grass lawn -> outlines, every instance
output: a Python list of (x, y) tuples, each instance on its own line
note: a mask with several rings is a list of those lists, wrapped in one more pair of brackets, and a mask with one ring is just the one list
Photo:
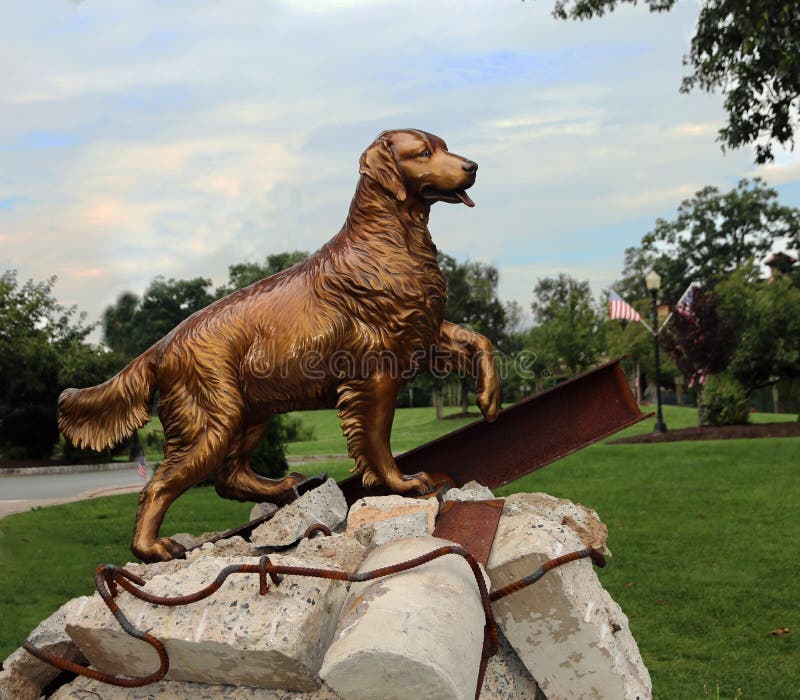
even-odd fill
[[(543, 491), (594, 507), (609, 527), (609, 545), (615, 555), (599, 573), (605, 585), (626, 612), (654, 682), (655, 697), (664, 700), (711, 697), (732, 698), (741, 687), (743, 698), (765, 699), (800, 698), (800, 565), (795, 549), (800, 537), (800, 480), (797, 475), (800, 440), (776, 439), (684, 442), (647, 445), (596, 444), (497, 491), (500, 495), (522, 490)], [(0, 520), (0, 659), (17, 647), (31, 628), (68, 598), (91, 592), (94, 567), (101, 562), (126, 563), (135, 510), (136, 496), (118, 496), (23, 513)], [(245, 521), (250, 507), (218, 498), (212, 488), (197, 488), (178, 500), (169, 511), (163, 532), (199, 532), (230, 527)], [(465, 421), (434, 421), (431, 409), (399, 410), (392, 447), (404, 450), (460, 425)], [(292, 455), (336, 454), (344, 451), (334, 411), (320, 411), (302, 415), (315, 427), (315, 440), (290, 446)], [(695, 410), (667, 407), (664, 420), (671, 429), (696, 424)], [(298, 469), (309, 474), (324, 470), (339, 479), (347, 475), (348, 461), (306, 464)], [(629, 429), (625, 435), (652, 430), (651, 419)], [(756, 413), (755, 422), (797, 418)], [(771, 630), (788, 626), (790, 634), (772, 637)]]
[[(405, 451), (471, 422), (477, 418), (457, 418), (436, 420), (434, 408), (411, 408), (397, 410), (393, 424), (392, 447), (394, 451)], [(341, 431), (339, 418), (335, 409), (326, 409), (296, 414), (302, 416), (303, 424), (312, 428), (314, 436), (314, 440), (291, 443), (287, 446), (287, 454), (294, 456), (347, 454), (346, 443)], [(450, 408), (449, 414), (455, 410)]]

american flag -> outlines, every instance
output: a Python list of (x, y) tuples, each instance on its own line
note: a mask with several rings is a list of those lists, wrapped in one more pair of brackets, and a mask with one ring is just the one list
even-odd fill
[(144, 452), (140, 451), (137, 461), (137, 469), (139, 477), (142, 481), (147, 481), (147, 472), (145, 459)]
[(626, 302), (614, 291), (610, 289), (609, 300), (610, 320), (625, 320), (642, 321), (642, 317), (631, 305)]
[(699, 287), (698, 283), (692, 281), (674, 307), (677, 312), (689, 318), (693, 318), (692, 306), (694, 299), (695, 289)]

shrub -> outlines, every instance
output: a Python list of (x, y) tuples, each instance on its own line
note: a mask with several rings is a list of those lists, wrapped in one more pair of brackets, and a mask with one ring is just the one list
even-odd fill
[(749, 422), (749, 414), (744, 387), (739, 381), (729, 374), (725, 373), (709, 375), (700, 397), (699, 408), (700, 425), (730, 425), (745, 424)]
[(264, 435), (252, 454), (249, 461), (254, 471), (263, 476), (270, 478), (279, 478), (285, 475), (288, 470), (288, 465), (285, 455), (285, 443), (314, 439), (313, 429), (304, 426), (301, 419), (297, 416), (275, 415), (269, 419)]

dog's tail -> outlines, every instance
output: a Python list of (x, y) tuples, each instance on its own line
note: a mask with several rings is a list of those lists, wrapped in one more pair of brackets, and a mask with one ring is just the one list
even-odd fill
[(141, 427), (149, 420), (156, 384), (156, 367), (154, 362), (155, 346), (138, 357), (116, 375), (100, 385), (83, 389), (69, 388), (61, 393), (58, 403), (58, 428), (76, 447), (100, 450), (115, 445)]

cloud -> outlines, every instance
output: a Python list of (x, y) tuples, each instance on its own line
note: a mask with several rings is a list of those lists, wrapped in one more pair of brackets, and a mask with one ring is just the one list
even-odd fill
[[(698, 8), (680, 3), (668, 14), (651, 15), (646, 9), (624, 6), (600, 22), (556, 22), (547, 3), (410, 0), (260, 3), (247, 0), (190, 5), (127, 0), (115, 3), (55, 4), (48, 13), (21, 2), (5, 13), (0, 36), (0, 94), (0, 235), (3, 263), (39, 280), (58, 273), (57, 292), (95, 317), (125, 289), (140, 292), (155, 275), (225, 279), (229, 265), (283, 250), (314, 249), (334, 235), (344, 220), (357, 178), (358, 155), (382, 129), (413, 126), (439, 133), (453, 150), (480, 163), (473, 195), (477, 208), (437, 204), (430, 219), (434, 241), (449, 254), (496, 263), (501, 270), (501, 293), (528, 305), (533, 278), (565, 271), (600, 286), (618, 274), (625, 246), (636, 244), (658, 216), (671, 216), (680, 201), (707, 183), (722, 187), (753, 171), (750, 152), (722, 153), (713, 139), (724, 117), (718, 95), (678, 94), (682, 59)], [(759, 170), (771, 182), (786, 183), (787, 204), (800, 198), (798, 161), (784, 160)]]
[(766, 180), (770, 185), (780, 185), (790, 183), (797, 183), (800, 179), (800, 152), (784, 150), (776, 152), (774, 162), (751, 169), (746, 175), (751, 178), (754, 177), (760, 177)]

